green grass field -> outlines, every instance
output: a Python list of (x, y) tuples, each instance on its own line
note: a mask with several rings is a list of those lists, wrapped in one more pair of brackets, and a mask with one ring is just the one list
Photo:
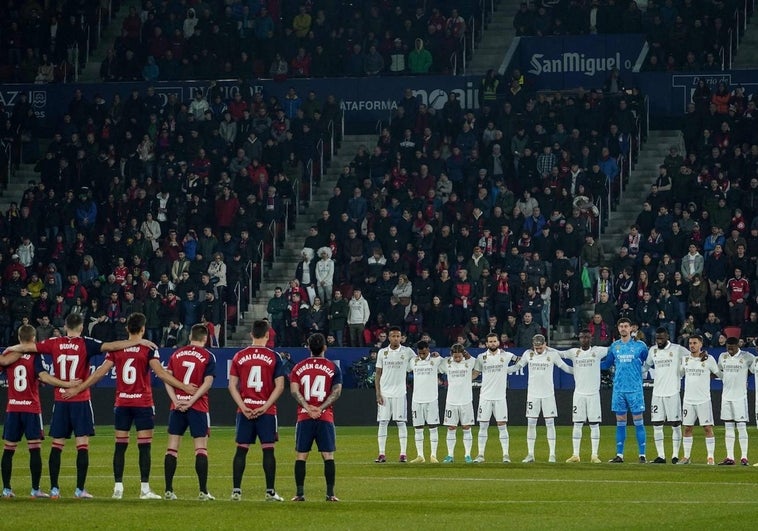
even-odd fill
[[(500, 464), (500, 449), (495, 427), (491, 427), (486, 464), (462, 464), (463, 450), (459, 435), (455, 464), (397, 464), (398, 445), (395, 427), (390, 427), (387, 464), (376, 465), (376, 428), (367, 427), (338, 427), (337, 480), (336, 493), (343, 501), (337, 504), (324, 502), (323, 468), (319, 454), (311, 455), (306, 482), (307, 503), (264, 503), (264, 486), (259, 449), (250, 449), (241, 503), (230, 502), (233, 428), (214, 427), (209, 446), (210, 473), (209, 489), (218, 499), (214, 502), (196, 502), (198, 492), (191, 439), (186, 437), (180, 450), (175, 489), (180, 501), (139, 501), (139, 482), (135, 436), (127, 454), (124, 500), (112, 501), (112, 429), (101, 426), (91, 443), (88, 489), (97, 499), (86, 501), (72, 499), (75, 481), (75, 455), (71, 442), (64, 451), (61, 484), (63, 497), (57, 501), (29, 499), (28, 459), (23, 444), (15, 456), (13, 485), (18, 498), (2, 501), (2, 529), (238, 529), (242, 528), (375, 529), (535, 528), (544, 529), (676, 528), (698, 524), (712, 528), (749, 528), (758, 508), (758, 467), (636, 465), (636, 443), (630, 428), (625, 465), (562, 463), (571, 453), (571, 428), (558, 427), (558, 464), (548, 464), (544, 427), (538, 427), (537, 463), (525, 465), (519, 463), (526, 453), (525, 427), (511, 427), (511, 455), (516, 464)], [(294, 429), (283, 427), (277, 451), (278, 464), (277, 491), (288, 500), (294, 493), (293, 466)], [(154, 440), (152, 486), (155, 492), (163, 493), (163, 455), (165, 448), (165, 428), (159, 429)], [(615, 454), (614, 426), (602, 430), (601, 457), (606, 460)], [(693, 456), (696, 463), (705, 463), (703, 431), (697, 428)], [(724, 457), (723, 427), (717, 430), (717, 461)], [(47, 463), (48, 440), (43, 447), (44, 469), (42, 487), (48, 491)], [(750, 427), (751, 445), (758, 460), (758, 430)], [(589, 432), (585, 430), (582, 458), (589, 460)], [(440, 430), (439, 459), (446, 454), (444, 433)], [(648, 427), (648, 456), (655, 456), (651, 431)], [(413, 434), (409, 429), (409, 458), (415, 457)], [(665, 448), (670, 452), (669, 429)]]

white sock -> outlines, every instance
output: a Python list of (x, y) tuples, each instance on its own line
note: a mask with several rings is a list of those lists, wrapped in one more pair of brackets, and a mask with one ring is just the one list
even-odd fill
[(741, 458), (747, 459), (748, 453), (748, 441), (749, 441), (746, 423), (744, 422), (737, 422), (737, 428), (740, 448), (741, 454)]
[(592, 455), (594, 456), (598, 455), (598, 452), (600, 440), (600, 424), (590, 424), (591, 445), (592, 451)]
[(705, 441), (706, 443), (707, 454), (708, 458), (713, 458), (715, 449), (715, 437), (706, 437)]
[(436, 457), (438, 448), (438, 427), (429, 428), (430, 450), (430, 455)]
[(122, 491), (122, 493), (124, 489), (123, 482), (115, 482), (114, 489), (114, 491)]
[(499, 425), (498, 427), (499, 435), (503, 456), (509, 456), (509, 434), (508, 430), (507, 425)]
[(407, 449), (407, 438), (408, 438), (406, 422), (401, 422), (396, 422), (398, 428), (398, 432), (400, 448), (400, 454), (405, 456)]
[(478, 443), (478, 456), (484, 456), (487, 442), (488, 438), (488, 432), (489, 422), (479, 422)]
[(672, 427), (672, 457), (678, 457), (681, 444), (682, 440), (682, 429), (681, 425)]
[(580, 453), (581, 442), (582, 436), (583, 423), (579, 422), (573, 422), (572, 440), (573, 450), (573, 455), (578, 456)]
[(150, 492), (150, 489), (149, 482), (141, 482), (141, 492), (144, 493)]
[(693, 437), (691, 436), (684, 436), (683, 439), (683, 446), (684, 458), (689, 458), (691, 454), (691, 450), (693, 445)]
[(378, 435), (377, 439), (378, 441), (379, 455), (385, 455), (388, 427), (389, 421), (380, 421), (378, 429)]
[(469, 427), (469, 429), (463, 429), (463, 442), (464, 446), (465, 456), (471, 456), (471, 451), (473, 444), (473, 436), (472, 431)]
[(549, 456), (555, 456), (556, 440), (555, 418), (547, 418), (545, 420), (547, 431), (547, 438), (549, 449)]
[(663, 424), (659, 425), (653, 425), (655, 447), (658, 455), (658, 457), (665, 459), (664, 436), (664, 428)]
[(419, 428), (415, 428), (414, 433), (415, 431), (415, 443), (416, 447), (417, 455), (423, 456), (424, 436), (424, 431), (423, 427)]
[(454, 457), (456, 442), (456, 429), (448, 429), (446, 443), (447, 441), (448, 456)]
[(725, 435), (726, 457), (729, 459), (734, 459), (734, 448), (736, 439), (735, 428), (735, 423), (731, 421), (725, 421)]
[(537, 418), (530, 417), (528, 418), (527, 437), (527, 441), (528, 455), (533, 457), (536, 438), (536, 432)]

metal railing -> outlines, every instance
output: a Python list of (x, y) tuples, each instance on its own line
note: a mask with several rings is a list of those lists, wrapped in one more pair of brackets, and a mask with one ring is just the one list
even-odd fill
[(277, 223), (275, 219), (270, 222), (267, 230), (266, 239), (270, 239), (271, 243), (271, 257), (272, 267), (275, 266), (276, 262), (278, 248), (277, 233)]
[(239, 326), (241, 321), (241, 313), (242, 291), (241, 282), (237, 281), (234, 286), (233, 291), (236, 297), (236, 305), (237, 309), (236, 313), (235, 326)]
[[(221, 334), (218, 334), (223, 337), (223, 345), (219, 344), (219, 347), (226, 346), (227, 342), (228, 334), (227, 318), (228, 312), (228, 304), (225, 300), (222, 304), (223, 319), (220, 325), (222, 327)], [(220, 343), (220, 338), (218, 342)]]
[(14, 165), (13, 164), (13, 140), (0, 140), (0, 148), (4, 151), (7, 160), (6, 177), (7, 181), (5, 185), (9, 184), (12, 178)]
[(458, 52), (456, 51), (451, 54), (449, 61), (452, 72), (453, 77), (454, 76), (458, 75)]
[(335, 149), (335, 127), (334, 120), (330, 120), (327, 125), (327, 132), (329, 133), (330, 155), (330, 161), (334, 157)]

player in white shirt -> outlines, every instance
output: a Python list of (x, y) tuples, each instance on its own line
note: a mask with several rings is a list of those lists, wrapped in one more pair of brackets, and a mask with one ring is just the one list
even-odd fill
[(413, 372), (412, 419), (414, 427), (417, 456), (411, 463), (424, 463), (426, 460), (424, 456), (424, 426), (428, 425), (430, 444), (430, 463), (438, 463), (437, 459), (439, 414), (438, 394), (440, 365), (444, 361), (437, 352), (430, 354), (428, 342), (422, 340), (417, 343), (417, 356), (409, 361), (408, 372)]
[(685, 380), (685, 387), (683, 405), (683, 423), (684, 427), (683, 446), (684, 456), (677, 464), (682, 465), (690, 464), (690, 458), (693, 442), (692, 431), (697, 420), (704, 429), (707, 453), (707, 465), (714, 465), (715, 439), (713, 429), (713, 417), (711, 397), (711, 374), (721, 377), (721, 372), (715, 359), (702, 350), (703, 341), (701, 336), (696, 335), (689, 338), (689, 347), (690, 355), (682, 359), (680, 374)]
[(479, 432), (478, 437), (478, 455), (474, 461), (480, 463), (485, 461), (484, 455), (488, 437), (489, 419), (494, 416), (498, 429), (502, 452), (502, 460), (505, 464), (510, 462), (509, 451), (509, 435), (507, 427), (508, 413), (506, 398), (508, 367), (512, 360), (516, 359), (515, 355), (499, 348), (500, 344), (498, 335), (494, 333), (489, 333), (486, 338), (487, 349), (477, 357), (475, 368), (482, 376), (482, 382), (480, 390), (478, 413)]
[(557, 415), (553, 376), (555, 366), (572, 375), (574, 370), (564, 362), (555, 350), (548, 351), (545, 338), (542, 334), (535, 334), (532, 341), (533, 349), (524, 352), (517, 364), (507, 370), (511, 373), (515, 372), (528, 365), (528, 381), (526, 415), (528, 423), (527, 432), (527, 442), (528, 454), (521, 462), (526, 463), (534, 462), (534, 450), (536, 438), (536, 428), (539, 415), (542, 414), (545, 421), (549, 451), (549, 462), (556, 462), (555, 447), (556, 442), (555, 419)]
[(407, 403), (406, 392), (407, 370), (409, 362), (415, 355), (412, 349), (401, 345), (401, 331), (399, 327), (390, 327), (388, 331), (389, 346), (379, 350), (376, 362), (375, 383), (376, 397), (378, 406), (377, 419), (379, 424), (378, 433), (379, 456), (374, 461), (380, 463), (386, 462), (385, 452), (389, 422), (393, 420), (397, 423), (400, 448), (400, 463), (407, 462), (406, 450), (407, 446)]
[(754, 355), (739, 348), (739, 339), (735, 337), (729, 337), (726, 342), (727, 351), (721, 354), (718, 361), (718, 365), (722, 373), (723, 386), (720, 418), (725, 422), (725, 440), (727, 456), (719, 465), (734, 465), (735, 423), (738, 432), (741, 454), (740, 464), (748, 467), (748, 434), (747, 430), (748, 412), (747, 380), (749, 371), (753, 368), (755, 361)]
[(600, 395), (600, 377), (602, 360), (607, 356), (608, 347), (591, 346), (592, 333), (587, 329), (580, 330), (579, 337), (580, 347), (562, 351), (556, 351), (562, 358), (571, 360), (573, 366), (575, 385), (573, 397), (573, 407), (572, 411), (573, 431), (572, 435), (573, 453), (565, 462), (570, 463), (579, 463), (583, 425), (586, 421), (590, 426), (591, 452), (591, 463), (601, 463), (598, 453), (600, 437), (601, 408)]
[(465, 463), (472, 463), (471, 450), (473, 443), (471, 428), (474, 422), (472, 380), (477, 378), (479, 374), (474, 368), (476, 362), (468, 355), (462, 344), (454, 344), (451, 348), (451, 355), (440, 366), (441, 372), (447, 373), (448, 388), (444, 416), (444, 423), (448, 428), (446, 441), (447, 445), (448, 455), (444, 458), (443, 463), (452, 463), (454, 459), (454, 453), (457, 440), (457, 428), (460, 423), (463, 433)]
[(658, 456), (650, 463), (657, 464), (666, 464), (664, 441), (664, 423), (668, 422), (672, 427), (672, 463), (677, 464), (682, 435), (681, 378), (680, 374), (681, 360), (691, 355), (689, 350), (681, 345), (670, 343), (669, 334), (666, 328), (661, 327), (656, 330), (655, 345), (649, 348), (648, 356), (643, 366), (643, 375), (654, 366), (654, 381), (651, 404), (651, 420), (654, 431), (654, 440)]

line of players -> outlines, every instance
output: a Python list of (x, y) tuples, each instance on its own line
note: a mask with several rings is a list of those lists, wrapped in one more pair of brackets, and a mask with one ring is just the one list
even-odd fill
[[(442, 358), (423, 341), (417, 343), (417, 353), (400, 344), (401, 334), (398, 328), (389, 329), (389, 346), (380, 350), (377, 357), (375, 385), (378, 410), (378, 463), (386, 462), (386, 444), (389, 421), (395, 420), (398, 428), (401, 462), (407, 462), (407, 426), (406, 373), (414, 374), (411, 412), (417, 456), (411, 463), (425, 463), (424, 426), (428, 428), (430, 444), (429, 462), (437, 463), (439, 414), (438, 397), (438, 376), (447, 374), (448, 386), (443, 423), (447, 428), (447, 454), (442, 463), (453, 463), (458, 429), (462, 430), (465, 463), (483, 463), (490, 422), (494, 416), (502, 452), (502, 462), (510, 463), (507, 395), (507, 376), (528, 366), (526, 411), (527, 423), (527, 454), (522, 463), (533, 463), (537, 421), (541, 413), (545, 421), (550, 462), (555, 462), (555, 418), (557, 414), (553, 377), (553, 366), (574, 375), (572, 454), (565, 462), (578, 464), (584, 423), (590, 425), (591, 463), (601, 463), (598, 455), (601, 415), (600, 388), (601, 370), (615, 367), (612, 406), (617, 422), (616, 439), (617, 453), (610, 463), (623, 463), (628, 412), (632, 413), (639, 450), (639, 462), (647, 463), (644, 418), (643, 376), (654, 369), (651, 415), (657, 456), (651, 463), (667, 463), (664, 445), (664, 424), (672, 425), (672, 463), (689, 464), (693, 442), (693, 427), (698, 420), (705, 432), (708, 464), (714, 464), (715, 445), (711, 396), (711, 375), (721, 378), (723, 383), (721, 414), (726, 430), (726, 457), (720, 465), (734, 465), (735, 427), (739, 440), (742, 465), (748, 466), (747, 401), (747, 372), (758, 373), (758, 361), (751, 353), (741, 350), (736, 339), (727, 340), (727, 350), (717, 360), (703, 351), (703, 337), (690, 337), (687, 348), (671, 343), (666, 328), (656, 330), (655, 345), (649, 348), (643, 342), (636, 340), (632, 323), (627, 318), (618, 321), (620, 339), (608, 347), (591, 346), (591, 333), (584, 329), (579, 336), (580, 347), (559, 351), (547, 346), (543, 335), (534, 335), (532, 348), (519, 357), (499, 348), (498, 336), (491, 334), (486, 337), (486, 350), (474, 359), (461, 345), (452, 345), (450, 357)], [(472, 458), (474, 416), (472, 382), (482, 375), (477, 419), (479, 426), (477, 455)], [(682, 376), (685, 382), (684, 407), (681, 398)], [(680, 445), (685, 451), (679, 459)], [(572, 361), (570, 367), (563, 359)]]
[[(143, 338), (146, 320), (144, 314), (136, 313), (128, 317), (126, 325), (129, 336), (128, 340), (104, 343), (82, 335), (83, 323), (80, 314), (70, 314), (65, 321), (66, 336), (35, 343), (35, 328), (25, 325), (18, 330), (19, 344), (8, 348), (0, 358), (0, 364), (8, 373), (9, 387), (7, 411), (3, 436), (5, 444), (1, 462), (4, 498), (15, 497), (11, 484), (13, 455), (22, 437), (26, 437), (29, 448), (33, 498), (57, 498), (61, 496), (59, 482), (61, 456), (66, 440), (74, 435), (77, 449), (75, 498), (88, 499), (93, 497), (85, 488), (89, 462), (89, 437), (94, 435), (94, 421), (89, 388), (111, 372), (114, 376), (116, 385), (115, 407), (114, 486), (112, 498), (121, 499), (124, 495), (123, 477), (130, 430), (136, 427), (141, 481), (140, 499), (153, 500), (163, 498), (151, 490), (149, 482), (154, 419), (151, 371), (163, 382), (171, 402), (168, 426), (168, 444), (164, 458), (165, 500), (177, 500), (173, 485), (179, 448), (183, 435), (189, 430), (194, 442), (195, 464), (201, 501), (215, 500), (207, 489), (208, 469), (208, 440), (210, 424), (208, 393), (215, 377), (216, 361), (212, 352), (205, 348), (208, 332), (203, 325), (192, 326), (189, 344), (174, 351), (165, 370), (161, 364), (156, 345)], [(269, 322), (260, 319), (252, 324), (252, 345), (237, 352), (230, 363), (229, 391), (237, 406), (232, 501), (242, 500), (241, 486), (249, 446), (258, 441), (262, 449), (262, 463), (266, 484), (265, 501), (284, 501), (275, 490), (276, 463), (273, 446), (278, 439), (276, 403), (284, 390), (286, 373), (280, 356), (265, 346), (269, 338)], [(308, 340), (311, 357), (295, 365), (290, 374), (290, 392), (300, 406), (297, 411), (295, 477), (297, 494), (292, 501), (304, 501), (305, 464), (314, 441), (323, 457), (327, 501), (339, 501), (334, 494), (335, 473), (334, 454), (336, 446), (332, 404), (340, 397), (342, 387), (341, 372), (335, 363), (325, 358), (326, 341), (323, 335), (315, 334)], [(44, 438), (39, 395), (39, 381), (56, 387), (50, 433), (52, 444), (48, 463), (51, 482), (50, 494), (41, 490), (41, 442)], [(106, 352), (105, 361), (90, 375), (90, 359)], [(50, 356), (56, 375), (47, 372), (38, 353)]]

